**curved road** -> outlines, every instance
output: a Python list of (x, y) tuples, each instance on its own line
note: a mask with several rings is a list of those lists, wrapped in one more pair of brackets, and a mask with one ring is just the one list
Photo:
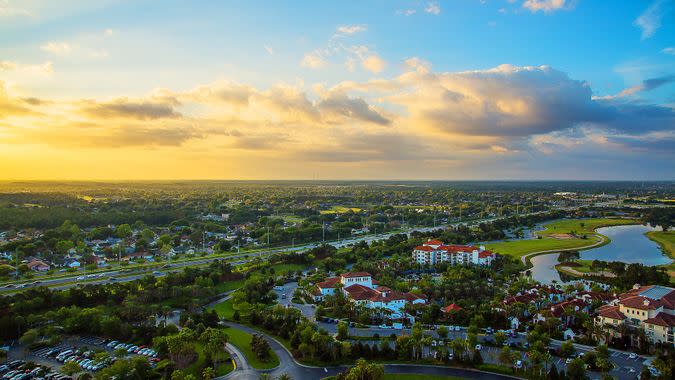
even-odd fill
[[(279, 358), (281, 364), (274, 369), (256, 371), (260, 373), (269, 373), (272, 377), (277, 377), (285, 373), (289, 375), (294, 379), (321, 379), (328, 376), (333, 376), (351, 366), (317, 367), (305, 365), (296, 361), (286, 347), (269, 335), (240, 324), (228, 322), (230, 326), (252, 334), (261, 334), (269, 343), (272, 349)], [(514, 377), (468, 369), (439, 366), (406, 364), (384, 364), (385, 373), (418, 374), (452, 376), (485, 380), (510, 380)], [(231, 380), (257, 379), (258, 373), (249, 369), (245, 370), (238, 368), (229, 374), (218, 379)]]

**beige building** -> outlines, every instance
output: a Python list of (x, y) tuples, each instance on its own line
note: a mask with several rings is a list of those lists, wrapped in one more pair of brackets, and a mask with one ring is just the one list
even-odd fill
[[(635, 328), (642, 328), (650, 340), (654, 342), (675, 344), (674, 334), (675, 330), (675, 289), (662, 286), (636, 286), (628, 292), (618, 295), (617, 299), (598, 309), (598, 314), (595, 320), (598, 325), (617, 327), (622, 324)], [(618, 335), (618, 331), (614, 329), (613, 337)]]

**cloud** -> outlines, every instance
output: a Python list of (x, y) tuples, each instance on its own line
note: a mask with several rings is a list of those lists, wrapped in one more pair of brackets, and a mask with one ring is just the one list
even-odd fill
[(53, 72), (53, 63), (48, 61), (41, 64), (23, 64), (15, 62), (7, 61), (0, 61), (0, 72), (17, 72), (30, 74), (43, 75), (51, 75)]
[(668, 76), (658, 77), (645, 80), (641, 83), (623, 90), (619, 93), (615, 95), (610, 95), (602, 97), (596, 97), (596, 99), (604, 100), (621, 98), (633, 95), (641, 92), (650, 91), (657, 88), (675, 81), (675, 75), (670, 75)]
[(527, 0), (523, 2), (522, 7), (529, 9), (532, 13), (542, 11), (546, 13), (566, 8), (565, 7), (566, 0)]
[(404, 9), (402, 10), (398, 10), (397, 9), (396, 14), (407, 16), (410, 16), (415, 14), (417, 10), (413, 9)]
[(337, 29), (336, 35), (350, 35), (366, 31), (367, 27), (364, 25), (346, 25), (342, 26), (339, 26)]
[(665, 54), (674, 55), (675, 55), (675, 47), (667, 47), (661, 50), (661, 52)]
[(330, 115), (337, 115), (349, 119), (359, 120), (382, 125), (388, 125), (392, 122), (383, 116), (366, 103), (363, 99), (357, 98), (349, 98), (346, 94), (334, 92), (320, 102), (317, 107), (325, 114)]
[(274, 49), (271, 47), (267, 45), (264, 45), (264, 48), (269, 55), (274, 55), (275, 53)]
[(661, 21), (663, 14), (662, 6), (663, 4), (663, 0), (656, 0), (634, 21), (634, 25), (638, 27), (642, 30), (641, 37), (642, 40), (648, 39), (654, 35), (657, 30), (661, 27)]
[(148, 101), (135, 101), (124, 98), (110, 102), (100, 103), (93, 101), (88, 101), (84, 102), (81, 108), (81, 112), (91, 117), (100, 118), (124, 118), (142, 120), (153, 120), (167, 118), (178, 118), (182, 115), (174, 110), (175, 103), (156, 102)]
[(441, 10), (440, 3), (436, 1), (432, 1), (427, 4), (424, 9), (425, 12), (430, 14), (437, 15), (441, 13)]
[(43, 51), (58, 55), (66, 55), (71, 53), (72, 49), (71, 45), (65, 42), (48, 42), (40, 47)]
[(20, 116), (35, 114), (28, 106), (32, 102), (19, 99), (10, 96), (5, 89), (4, 83), (0, 80), (0, 119), (11, 116), (22, 115)]
[(0, 17), (8, 18), (16, 16), (29, 16), (31, 15), (29, 11), (23, 8), (16, 7), (11, 4), (9, 0), (0, 0)]
[(379, 73), (384, 70), (387, 63), (376, 54), (372, 54), (362, 59), (362, 66), (367, 70), (373, 73)]
[(301, 66), (313, 69), (317, 69), (322, 67), (326, 65), (326, 61), (325, 60), (318, 51), (315, 51), (310, 53), (305, 54), (301, 62)]

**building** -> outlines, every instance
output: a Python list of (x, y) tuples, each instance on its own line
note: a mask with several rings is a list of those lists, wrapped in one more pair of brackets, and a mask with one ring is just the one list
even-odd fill
[(479, 247), (463, 245), (447, 245), (438, 240), (429, 240), (422, 245), (414, 248), (412, 254), (413, 260), (419, 264), (424, 265), (435, 265), (443, 262), (447, 262), (451, 265), (483, 265), (487, 266), (491, 265), (496, 256), (494, 253), (486, 250), (484, 246)]
[(50, 270), (50, 265), (49, 265), (42, 261), (37, 259), (34, 259), (27, 264), (27, 265), (30, 270), (38, 272), (45, 272)]
[(383, 286), (381, 288), (368, 272), (348, 272), (342, 274), (338, 277), (329, 278), (322, 282), (316, 284), (316, 288), (313, 294), (316, 301), (321, 301), (326, 295), (335, 295), (339, 288), (342, 292), (350, 301), (368, 308), (377, 308), (388, 310), (391, 318), (402, 318), (404, 315), (404, 311), (406, 304), (425, 304), (426, 300), (424, 297), (409, 293), (395, 291)]
[(617, 326), (624, 324), (632, 328), (640, 328), (644, 330), (647, 337), (653, 342), (675, 344), (674, 334), (675, 330), (675, 289), (663, 286), (643, 286), (635, 285), (631, 291), (618, 295), (616, 299), (608, 304), (598, 308), (595, 322), (605, 328), (610, 328), (614, 330), (613, 336), (618, 336)]

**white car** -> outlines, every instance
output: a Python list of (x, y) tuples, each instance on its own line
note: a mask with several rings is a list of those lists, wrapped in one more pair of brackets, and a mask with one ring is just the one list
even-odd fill
[(475, 346), (475, 350), (480, 351), (482, 350), (482, 346), (481, 344), (478, 344)]
[(639, 356), (635, 353), (630, 353), (629, 356), (630, 359), (637, 359), (638, 357)]

